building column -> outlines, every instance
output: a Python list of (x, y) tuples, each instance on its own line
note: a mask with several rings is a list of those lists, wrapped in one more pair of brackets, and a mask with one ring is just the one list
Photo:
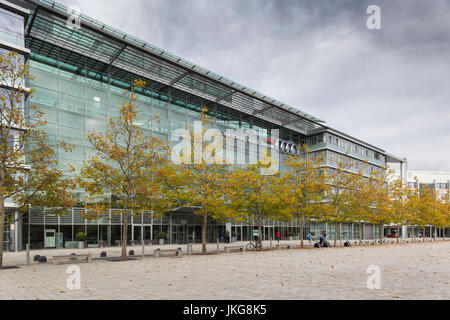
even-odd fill
[(352, 223), (352, 235), (351, 240), (354, 240), (355, 236), (354, 238), (354, 223)]
[(108, 218), (107, 236), (107, 240), (108, 246), (109, 246), (113, 245), (111, 243), (111, 223), (112, 225), (111, 217), (111, 209), (109, 209)]
[[(230, 223), (226, 223), (225, 228), (226, 230), (225, 235), (227, 231), (228, 233), (229, 231), (230, 242), (231, 244), (232, 234), (232, 224)], [(260, 236), (261, 238), (261, 235)]]
[(131, 224), (130, 222), (131, 228), (131, 241), (132, 241), (136, 240), (134, 238), (134, 218), (135, 217), (131, 216)]
[(408, 226), (402, 226), (402, 239), (405, 240), (406, 240), (408, 231)]
[(20, 236), (20, 230), (19, 225), (21, 225), (21, 223), (19, 221), (19, 213), (17, 212), (15, 213), (14, 226), (14, 250), (15, 252), (19, 252), (21, 250), (20, 239), (19, 234)]
[(172, 232), (173, 234), (172, 229), (172, 212), (170, 212), (169, 221), (169, 241), (171, 245), (172, 243)]

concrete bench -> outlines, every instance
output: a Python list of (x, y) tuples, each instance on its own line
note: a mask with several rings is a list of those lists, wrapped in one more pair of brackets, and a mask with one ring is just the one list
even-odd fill
[(244, 246), (225, 246), (224, 249), (226, 253), (230, 252), (231, 251), (236, 251), (243, 252), (244, 250)]
[(73, 263), (82, 262), (89, 263), (91, 259), (91, 254), (82, 254), (78, 255), (71, 255), (57, 256), (53, 256), (52, 258), (53, 264), (68, 263)]
[(180, 248), (176, 249), (163, 249), (165, 250), (158, 249), (154, 250), (153, 255), (155, 258), (159, 258), (161, 256), (173, 256), (181, 258), (182, 256), (182, 249)]
[(292, 249), (292, 245), (282, 244), (276, 244), (276, 248), (279, 249)]

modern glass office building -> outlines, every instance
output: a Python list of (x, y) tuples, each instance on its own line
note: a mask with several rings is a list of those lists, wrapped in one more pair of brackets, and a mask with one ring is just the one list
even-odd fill
[[(380, 170), (389, 162), (402, 163), (401, 159), (394, 157), (383, 150), (326, 126), (324, 121), (242, 85), (84, 15), (79, 16), (79, 25), (73, 12), (63, 5), (46, 0), (10, 1), (0, 0), (0, 51), (14, 50), (28, 58), (34, 80), (28, 84), (36, 91), (25, 103), (38, 106), (45, 113), (48, 123), (45, 128), (51, 141), (64, 141), (76, 147), (71, 154), (57, 149), (59, 164), (69, 175), (68, 164), (78, 169), (93, 153), (86, 139), (87, 132), (106, 129), (108, 117), (116, 115), (124, 99), (123, 90), (129, 88), (134, 79), (142, 79), (147, 82), (137, 99), (138, 120), (143, 131), (168, 142), (174, 130), (190, 126), (200, 119), (200, 112), (206, 105), (212, 126), (223, 132), (227, 129), (254, 129), (258, 137), (269, 141), (275, 129), (279, 130), (280, 148), (280, 170), (285, 171), (283, 160), (292, 150), (288, 147), (305, 141), (314, 151), (326, 151), (327, 165), (332, 168), (338, 158), (343, 157), (355, 163), (356, 168), (363, 168), (367, 174), (372, 170)], [(90, 244), (106, 243), (113, 245), (121, 241), (121, 220), (120, 211), (111, 200), (111, 210), (97, 221), (86, 221), (80, 214), (84, 209), (75, 207), (64, 217), (45, 215), (42, 208), (31, 208), (31, 217), (8, 227), (7, 236), (11, 241), (6, 243), (7, 249), (20, 250), (29, 238), (33, 249), (63, 247), (80, 231), (86, 232)], [(159, 232), (165, 232), (169, 243), (201, 242), (201, 223), (188, 208), (181, 208), (158, 219), (150, 213), (132, 219), (128, 242), (140, 241), (142, 228), (145, 241), (154, 240)], [(252, 237), (254, 227), (251, 221), (244, 224), (223, 223), (212, 221), (208, 230), (208, 241), (214, 241), (220, 233), (228, 231), (238, 240), (246, 240)], [(262, 236), (266, 240), (280, 230), (282, 238), (299, 237), (298, 224), (267, 221)], [(334, 237), (334, 228), (323, 223), (309, 224), (304, 232), (328, 229), (329, 237)], [(357, 227), (347, 223), (341, 230), (359, 238)], [(373, 238), (375, 230), (374, 226), (367, 225), (363, 231), (366, 238)], [(248, 143), (244, 152), (249, 156)], [(78, 191), (73, 190), (80, 197), (84, 196)]]

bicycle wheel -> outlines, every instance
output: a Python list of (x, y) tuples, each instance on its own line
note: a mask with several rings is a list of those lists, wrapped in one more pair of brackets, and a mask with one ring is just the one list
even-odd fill
[(247, 244), (246, 249), (247, 250), (252, 250), (256, 247), (255, 246), (253, 242), (251, 242)]

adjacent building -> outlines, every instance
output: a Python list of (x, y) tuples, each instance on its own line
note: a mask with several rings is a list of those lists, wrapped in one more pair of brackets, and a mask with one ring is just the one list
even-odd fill
[[(35, 104), (45, 113), (48, 123), (45, 128), (51, 142), (64, 141), (76, 147), (70, 154), (57, 149), (58, 164), (69, 175), (68, 164), (78, 169), (93, 152), (85, 138), (88, 131), (105, 129), (108, 117), (118, 114), (124, 91), (138, 78), (146, 81), (146, 87), (138, 94), (137, 107), (142, 130), (167, 142), (175, 130), (189, 126), (200, 120), (200, 113), (206, 105), (213, 127), (222, 131), (229, 129), (253, 129), (259, 139), (269, 141), (278, 132), (277, 142), (280, 152), (280, 170), (285, 171), (283, 159), (296, 150), (292, 146), (305, 141), (315, 152), (326, 151), (327, 166), (333, 167), (335, 159), (342, 157), (354, 162), (357, 168), (362, 168), (368, 175), (371, 170), (381, 170), (389, 163), (403, 164), (403, 160), (388, 153), (384, 150), (329, 127), (320, 119), (188, 61), (84, 15), (80, 15), (61, 4), (47, 0), (9, 1), (0, 0), (0, 53), (15, 50), (28, 59), (34, 79), (29, 84), (36, 92), (26, 100), (26, 105)], [(107, 214), (94, 221), (89, 221), (80, 216), (84, 208), (74, 208), (64, 217), (44, 215), (44, 208), (30, 208), (31, 218), (8, 226), (6, 233), (9, 240), (5, 245), (7, 250), (20, 250), (24, 243), (30, 242), (32, 248), (56, 248), (69, 246), (77, 232), (85, 231), (90, 245), (102, 243), (114, 245), (121, 241), (121, 220), (120, 211), (111, 196), (111, 208)], [(188, 208), (180, 208), (159, 219), (150, 213), (131, 219), (128, 242), (141, 241), (154, 241), (160, 232), (164, 232), (169, 243), (201, 242), (201, 223)], [(228, 231), (234, 240), (251, 240), (255, 228), (251, 220), (243, 224), (211, 222), (207, 233), (208, 241), (214, 242), (219, 235)], [(299, 227), (296, 222), (288, 223), (267, 220), (261, 237), (268, 239), (280, 231), (282, 238), (299, 237)], [(352, 224), (344, 224), (340, 230), (357, 239), (362, 231), (365, 238), (374, 238), (376, 230), (368, 224), (361, 231)], [(309, 225), (304, 232), (328, 229), (329, 236), (334, 238), (334, 228), (323, 223)], [(250, 144), (246, 143), (244, 152), (249, 158)], [(81, 199), (82, 191), (74, 190)]]

